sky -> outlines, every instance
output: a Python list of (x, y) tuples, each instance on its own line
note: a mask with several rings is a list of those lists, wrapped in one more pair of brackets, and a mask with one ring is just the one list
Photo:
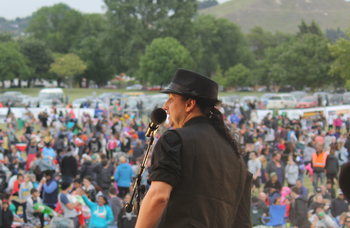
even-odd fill
[[(9, 20), (14, 19), (20, 16), (20, 18), (30, 16), (34, 12), (44, 6), (51, 6), (58, 3), (65, 3), (71, 7), (84, 13), (102, 13), (106, 12), (101, 7), (104, 6), (104, 2), (101, 0), (0, 0), (0, 17), (3, 17)], [(229, 0), (217, 0), (221, 3)]]

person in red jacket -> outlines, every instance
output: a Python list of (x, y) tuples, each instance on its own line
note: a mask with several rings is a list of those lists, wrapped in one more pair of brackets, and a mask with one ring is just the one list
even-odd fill
[(18, 174), (17, 177), (17, 179), (14, 183), (13, 189), (11, 194), (15, 196), (18, 196), (19, 188), (21, 184), (22, 182), (23, 184), (23, 176), (22, 174)]

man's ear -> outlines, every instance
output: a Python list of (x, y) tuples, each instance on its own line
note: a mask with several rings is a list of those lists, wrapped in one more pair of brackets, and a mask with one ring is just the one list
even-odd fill
[(185, 110), (186, 112), (190, 112), (195, 108), (196, 104), (196, 100), (190, 99), (189, 98), (186, 102)]

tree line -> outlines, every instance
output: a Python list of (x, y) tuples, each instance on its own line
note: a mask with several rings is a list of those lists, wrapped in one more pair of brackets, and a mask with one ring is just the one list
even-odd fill
[(107, 10), (105, 14), (84, 14), (62, 3), (49, 7), (43, 7), (34, 13), (24, 36), (15, 39), (8, 33), (0, 33), (0, 81), (18, 78), (31, 82), (37, 78), (56, 79), (60, 82), (64, 81), (71, 86), (76, 82), (81, 83), (84, 78), (88, 81), (93, 81), (102, 87), (117, 74), (125, 73), (137, 79), (145, 85), (167, 85), (171, 80), (176, 69), (180, 67), (200, 72), (216, 80), (225, 87), (264, 85), (268, 86), (274, 84), (281, 86), (290, 85), (298, 89), (309, 87), (314, 89), (329, 85), (333, 85), (337, 87), (350, 86), (349, 62), (350, 56), (350, 33), (346, 34), (340, 30), (327, 30), (325, 35), (315, 21), (310, 24), (302, 21), (296, 34), (274, 33), (265, 31), (260, 27), (255, 27), (247, 34), (242, 33), (240, 27), (226, 19), (207, 15), (198, 15), (198, 5), (196, 0), (179, 1), (175, 0), (156, 1), (136, 0), (129, 1), (119, 0), (104, 0)]

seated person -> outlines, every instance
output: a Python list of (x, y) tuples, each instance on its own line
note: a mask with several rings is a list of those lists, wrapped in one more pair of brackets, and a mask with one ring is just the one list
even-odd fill
[(265, 186), (264, 187), (264, 192), (270, 195), (276, 193), (280, 194), (282, 187), (281, 183), (279, 182), (277, 178), (277, 174), (274, 172), (273, 171), (270, 175), (270, 180), (266, 182)]
[(314, 200), (310, 205), (309, 210), (313, 211), (312, 212), (312, 214), (316, 213), (316, 209), (320, 207), (321, 207), (325, 206), (323, 204), (323, 196), (321, 194), (317, 194), (313, 199)]
[(337, 225), (336, 223), (331, 217), (326, 214), (322, 207), (318, 207), (315, 214), (310, 216), (309, 218), (310, 224), (311, 222), (311, 227), (320, 228), (318, 227), (327, 228), (333, 228), (337, 227)]

